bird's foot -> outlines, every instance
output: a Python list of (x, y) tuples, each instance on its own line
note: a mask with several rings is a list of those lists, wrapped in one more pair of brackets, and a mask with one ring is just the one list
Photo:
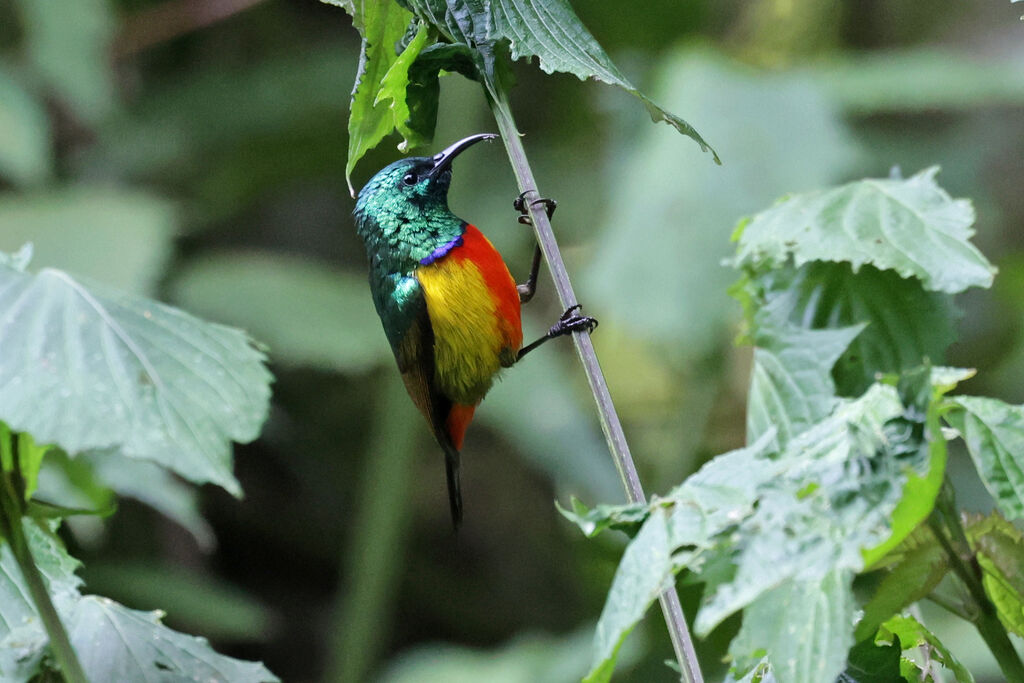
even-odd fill
[[(521, 214), (518, 218), (519, 222), (525, 225), (532, 225), (532, 219), (530, 215), (530, 210), (526, 202), (526, 195), (537, 192), (534, 190), (526, 190), (519, 195), (513, 202), (513, 207)], [(544, 205), (546, 214), (550, 220), (557, 206), (557, 200), (542, 197), (530, 202), (529, 206)]]
[(595, 318), (588, 316), (581, 315), (577, 312), (581, 309), (581, 304), (577, 304), (570, 307), (561, 315), (559, 319), (549, 330), (548, 336), (551, 338), (569, 334), (573, 332), (586, 330), (588, 333), (592, 332), (598, 327), (599, 321)]

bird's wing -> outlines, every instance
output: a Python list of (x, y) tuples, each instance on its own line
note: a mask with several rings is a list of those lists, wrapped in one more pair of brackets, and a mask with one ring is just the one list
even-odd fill
[(416, 406), (426, 418), (439, 442), (450, 442), (444, 426), (452, 402), (439, 391), (434, 381), (435, 370), (434, 335), (422, 288), (414, 275), (387, 275), (379, 280), (371, 282), (375, 303), (407, 390)]

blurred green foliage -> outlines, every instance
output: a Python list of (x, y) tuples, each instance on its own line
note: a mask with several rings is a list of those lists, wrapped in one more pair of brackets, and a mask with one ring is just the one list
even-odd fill
[[(551, 505), (575, 494), (592, 503), (622, 500), (580, 374), (567, 348), (551, 345), (508, 374), (482, 405), (464, 451), (467, 523), (456, 539), (447, 525), (440, 456), (427, 438), (415, 439), (403, 490), (368, 476), (382, 419), (424, 431), (413, 406), (382, 400), (393, 367), (363, 289), (364, 255), (352, 228), (345, 176), (347, 107), (360, 43), (347, 15), (313, 0), (268, 0), (206, 26), (193, 4), (166, 0), (93, 0), (70, 3), (0, 0), (0, 251), (36, 242), (35, 267), (55, 266), (108, 285), (163, 298), (209, 318), (245, 327), (266, 344), (277, 380), (271, 415), (259, 442), (237, 449), (236, 472), (247, 497), (240, 503), (207, 486), (196, 503), (213, 533), (205, 536), (191, 503), (151, 503), (167, 517), (129, 499), (101, 526), (77, 525), (67, 539), (99, 590), (136, 608), (164, 608), (172, 625), (214, 638), (218, 651), (264, 662), (285, 681), (322, 681), (347, 634), (333, 631), (363, 576), (382, 572), (354, 553), (360, 502), (390, 490), (400, 525), (372, 562), (393, 564), (382, 598), (358, 615), (375, 642), (367, 680), (536, 680), (576, 680), (588, 668), (590, 627), (605, 597), (623, 545), (617, 538), (585, 542)], [(950, 363), (980, 367), (970, 393), (1024, 401), (1024, 263), (1022, 163), (1024, 24), (1011, 3), (884, 2), (653, 0), (626, 22), (618, 1), (574, 2), (581, 19), (635, 84), (694, 125), (723, 158), (721, 167), (618, 91), (520, 66), (512, 100), (542, 192), (561, 201), (554, 222), (586, 308), (603, 322), (594, 338), (649, 492), (666, 492), (710, 455), (743, 444), (749, 351), (731, 346), (741, 311), (725, 295), (731, 273), (722, 265), (736, 220), (785, 193), (822, 188), (851, 178), (940, 165), (950, 194), (975, 198), (979, 246), (1001, 268), (995, 295), (968, 294)], [(510, 207), (516, 191), (500, 149), (460, 158), (451, 204), (490, 235), (521, 278), (533, 247)], [(478, 86), (451, 75), (443, 78), (436, 143), (494, 128)], [(671, 650), (659, 626), (618, 667), (620, 680), (672, 680), (662, 662)], [(1000, 678), (972, 635), (928, 612), (924, 618), (982, 682)], [(738, 624), (733, 618), (697, 645), (710, 679)], [(527, 334), (543, 330), (558, 311), (546, 279), (527, 312)], [(354, 175), (355, 186), (398, 155), (394, 136), (369, 153)], [(981, 487), (965, 473), (959, 500), (974, 510), (992, 506)], [(692, 615), (699, 594), (683, 586), (683, 605)], [(163, 576), (174, 589), (151, 599)]]

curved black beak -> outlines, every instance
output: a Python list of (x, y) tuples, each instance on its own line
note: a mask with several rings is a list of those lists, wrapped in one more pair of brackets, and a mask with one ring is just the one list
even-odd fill
[(486, 133), (469, 136), (454, 143), (438, 154), (433, 157), (434, 167), (429, 171), (429, 175), (436, 176), (450, 168), (455, 157), (471, 146), (481, 141), (494, 139), (499, 137), (495, 134)]

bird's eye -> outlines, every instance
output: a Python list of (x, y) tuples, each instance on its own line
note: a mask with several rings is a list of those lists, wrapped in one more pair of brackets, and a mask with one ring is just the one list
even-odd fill
[(418, 180), (418, 175), (414, 172), (410, 171), (405, 174), (402, 178), (402, 182), (406, 185), (410, 186), (415, 185)]

